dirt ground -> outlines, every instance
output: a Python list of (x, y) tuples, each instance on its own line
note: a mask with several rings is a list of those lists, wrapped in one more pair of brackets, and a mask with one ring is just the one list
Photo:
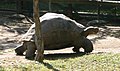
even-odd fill
[[(14, 52), (14, 48), (20, 44), (20, 43), (17, 42), (23, 35), (27, 30), (29, 28), (30, 24), (26, 19), (22, 19), (22, 20), (16, 22), (16, 20), (10, 19), (9, 17), (9, 19), (5, 17), (3, 18), (1, 18), (0, 21), (0, 52), (4, 52), (2, 53), (0, 53), (0, 60), (8, 58), (9, 59), (21, 59), (19, 58), (23, 59), (25, 57), (20, 56), (16, 56), (16, 54)], [(91, 35), (87, 37), (93, 42), (94, 48), (93, 52), (91, 53), (109, 53), (107, 52), (116, 53), (120, 53), (120, 26), (106, 26), (102, 27), (99, 27), (100, 30), (98, 34), (94, 35)], [(73, 47), (69, 48), (59, 50), (49, 51), (45, 51), (45, 54), (61, 53), (73, 53), (72, 49)]]

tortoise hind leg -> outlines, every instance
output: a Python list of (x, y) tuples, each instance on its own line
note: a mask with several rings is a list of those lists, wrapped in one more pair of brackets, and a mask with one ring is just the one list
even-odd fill
[(23, 55), (23, 54), (26, 50), (28, 48), (24, 47), (24, 44), (21, 45), (15, 48), (15, 51), (16, 55)]
[(36, 47), (34, 42), (28, 42), (27, 45), (27, 49), (25, 57), (26, 56), (25, 58), (30, 59), (34, 59), (35, 55)]

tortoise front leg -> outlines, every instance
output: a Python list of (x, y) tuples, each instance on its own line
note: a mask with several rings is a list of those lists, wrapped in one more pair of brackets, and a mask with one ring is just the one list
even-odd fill
[(91, 41), (85, 37), (81, 38), (81, 39), (74, 43), (74, 48), (72, 50), (75, 52), (81, 52), (78, 50), (82, 47), (83, 48), (85, 53), (89, 53), (93, 51), (93, 45)]
[(26, 47), (27, 47), (26, 56), (25, 54), (26, 57), (24, 58), (30, 59), (34, 59), (35, 55), (36, 47), (34, 42), (27, 42)]
[(79, 51), (80, 47), (74, 46), (74, 48), (72, 50), (77, 53), (81, 52)]
[(93, 45), (91, 41), (89, 39), (85, 38), (83, 44), (82, 43), (82, 48), (83, 48), (85, 53), (89, 53), (93, 51)]

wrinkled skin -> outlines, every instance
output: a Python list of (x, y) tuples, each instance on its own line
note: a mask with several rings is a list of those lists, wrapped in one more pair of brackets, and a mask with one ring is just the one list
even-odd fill
[[(85, 53), (89, 53), (92, 52), (93, 48), (93, 46), (92, 42), (88, 39), (87, 40), (87, 36), (90, 34), (94, 34), (92, 33), (96, 34), (98, 32), (98, 28), (92, 28), (84, 29), (86, 28), (82, 25), (75, 22), (67, 17), (66, 16), (65, 18), (63, 14), (62, 17), (55, 18), (49, 19), (47, 19), (43, 18), (44, 17), (48, 17), (50, 16), (46, 16), (46, 14), (41, 17), (44, 19), (42, 19), (41, 24), (42, 26), (41, 31), (42, 29), (42, 34), (44, 42), (44, 49), (47, 50), (54, 50), (66, 48), (70, 47), (74, 47), (73, 50), (75, 52), (79, 52), (79, 49), (82, 48), (83, 48)], [(26, 50), (26, 58), (30, 58), (34, 57), (36, 49), (35, 42), (34, 43), (35, 37), (35, 27), (34, 25), (36, 24), (33, 24), (26, 34), (25, 34), (27, 38), (30, 36), (30, 39), (26, 41), (23, 41), (23, 44), (15, 49), (15, 51), (17, 54), (18, 55), (22, 55)], [(55, 14), (55, 17), (58, 16), (59, 16), (59, 14)], [(52, 15), (54, 15), (53, 13)]]

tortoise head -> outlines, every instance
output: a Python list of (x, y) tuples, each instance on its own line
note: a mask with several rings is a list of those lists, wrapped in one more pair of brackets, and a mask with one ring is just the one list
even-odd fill
[(99, 28), (95, 27), (89, 27), (85, 29), (84, 30), (82, 33), (82, 35), (86, 37), (91, 34), (97, 34), (99, 32)]

